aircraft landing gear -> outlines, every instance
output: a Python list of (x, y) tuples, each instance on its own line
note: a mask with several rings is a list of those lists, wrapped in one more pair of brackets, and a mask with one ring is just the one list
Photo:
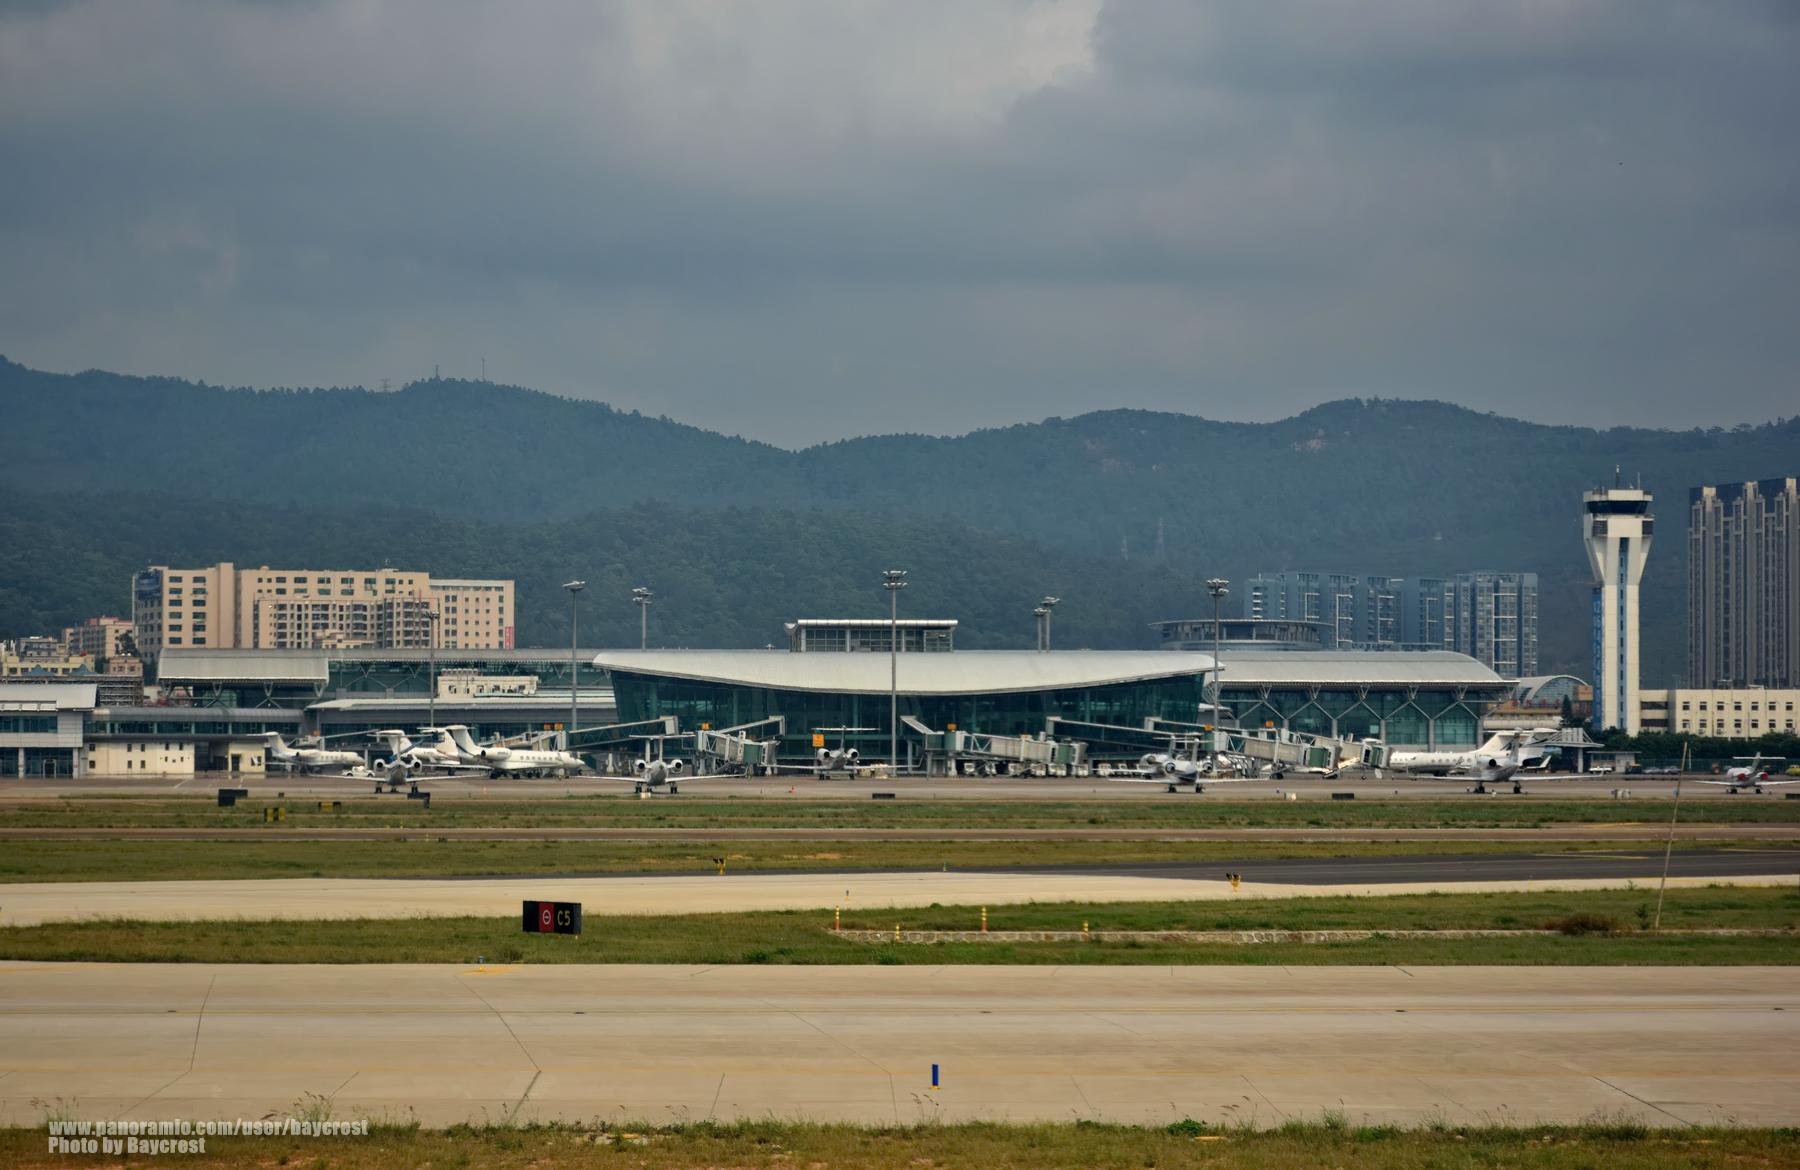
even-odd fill
[(678, 784), (672, 783), (669, 786), (669, 791), (671, 795), (679, 794)]
[(1513, 787), (1514, 794), (1523, 794), (1522, 785), (1516, 784)]

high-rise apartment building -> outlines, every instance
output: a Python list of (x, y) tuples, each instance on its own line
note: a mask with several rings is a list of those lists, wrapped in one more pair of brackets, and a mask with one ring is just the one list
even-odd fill
[(1800, 687), (1800, 480), (1790, 477), (1692, 488), (1689, 494), (1688, 676), (1691, 687)]
[(1639, 585), (1654, 532), (1654, 519), (1650, 511), (1653, 495), (1641, 489), (1617, 486), (1584, 493), (1584, 537), (1593, 579), (1593, 704), (1592, 723), (1596, 730), (1619, 729), (1635, 736), (1640, 731), (1639, 672)]
[(1537, 672), (1537, 578), (1531, 573), (1472, 571), (1449, 577), (1404, 577), (1301, 571), (1285, 571), (1254, 576), (1245, 583), (1241, 603), (1242, 617), (1319, 623), (1328, 649), (1452, 650), (1468, 654), (1506, 677), (1525, 677)]
[(154, 565), (133, 578), (133, 630), (140, 652), (155, 656), (164, 646), (279, 649), (349, 647), (422, 648), (431, 644), (434, 614), (439, 648), (508, 649), (514, 645), (514, 583), (510, 580), (434, 580), (426, 573), (391, 569), (349, 570), (241, 568), (226, 562), (196, 569)]

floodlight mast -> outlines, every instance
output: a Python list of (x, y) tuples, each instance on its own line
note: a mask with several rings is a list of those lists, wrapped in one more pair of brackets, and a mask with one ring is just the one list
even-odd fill
[(1214, 729), (1210, 764), (1212, 775), (1216, 778), (1218, 774), (1218, 717), (1222, 707), (1222, 665), (1219, 657), (1220, 643), (1220, 609), (1222, 601), (1229, 593), (1229, 580), (1221, 578), (1211, 578), (1204, 582), (1213, 604), (1213, 626), (1212, 635), (1214, 664), (1213, 681), (1213, 725)]
[(564, 583), (563, 588), (569, 591), (571, 599), (571, 707), (570, 720), (564, 742), (565, 749), (574, 752), (573, 736), (578, 725), (578, 682), (579, 664), (578, 641), (578, 595), (586, 586), (585, 580), (573, 580)]
[(647, 628), (648, 610), (654, 599), (654, 593), (647, 587), (637, 587), (632, 590), (633, 603), (640, 607), (640, 650), (647, 649)]
[(898, 649), (897, 626), (897, 600), (899, 592), (907, 586), (906, 570), (891, 569), (883, 571), (883, 586), (890, 594), (890, 744), (889, 761), (890, 775), (897, 775), (897, 661)]

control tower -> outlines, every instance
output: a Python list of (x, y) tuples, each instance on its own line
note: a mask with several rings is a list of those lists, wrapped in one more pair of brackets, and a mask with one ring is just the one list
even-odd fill
[(1639, 733), (1639, 585), (1653, 535), (1654, 521), (1650, 508), (1653, 496), (1639, 487), (1619, 487), (1615, 470), (1615, 487), (1584, 492), (1584, 536), (1593, 579), (1592, 621), (1593, 727), (1597, 732), (1616, 728), (1634, 736)]

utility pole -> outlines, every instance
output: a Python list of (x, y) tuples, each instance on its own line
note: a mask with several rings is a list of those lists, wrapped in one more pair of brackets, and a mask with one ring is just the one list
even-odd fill
[(654, 593), (647, 587), (637, 587), (632, 590), (633, 602), (640, 607), (640, 649), (647, 649), (647, 628), (648, 610), (654, 599)]
[(1222, 600), (1229, 594), (1229, 580), (1221, 578), (1211, 578), (1204, 583), (1212, 600), (1214, 625), (1212, 635), (1214, 666), (1212, 685), (1212, 725), (1214, 729), (1209, 764), (1212, 775), (1216, 778), (1218, 774), (1218, 753), (1217, 749), (1219, 714), (1222, 709), (1222, 664), (1219, 657), (1220, 643), (1220, 612)]
[(1657, 903), (1652, 925), (1652, 931), (1659, 928), (1676, 827), (1678, 818), (1681, 781), (1688, 765), (1691, 742), (1684, 742), (1682, 760), (1675, 785), (1670, 827), (1665, 849), (1665, 859), (1659, 887)]
[(585, 580), (572, 580), (562, 585), (571, 595), (571, 711), (568, 731), (565, 737), (565, 750), (573, 751), (572, 737), (578, 725), (578, 677), (579, 665), (578, 642), (578, 595), (585, 587)]
[(890, 751), (889, 756), (890, 776), (897, 775), (897, 660), (898, 650), (897, 627), (897, 600), (899, 591), (906, 587), (906, 570), (883, 570), (883, 586), (890, 594)]

